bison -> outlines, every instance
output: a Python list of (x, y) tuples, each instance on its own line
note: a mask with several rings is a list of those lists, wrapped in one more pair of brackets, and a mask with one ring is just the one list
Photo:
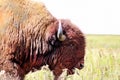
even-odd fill
[(0, 32), (1, 39), (0, 44), (0, 71), (4, 70), (6, 74), (12, 76), (14, 79), (19, 80), (23, 80), (24, 76), (30, 71), (35, 69), (39, 69), (44, 65), (48, 64), (50, 69), (50, 71), (51, 69), (56, 77), (57, 77), (62, 73), (62, 69), (68, 68), (68, 74), (72, 74), (74, 68), (82, 69), (84, 65), (85, 45), (85, 38), (83, 33), (78, 29), (76, 25), (72, 24), (70, 20), (62, 19), (58, 19), (53, 16), (46, 8), (42, 3), (36, 3), (31, 1), (25, 0), (0, 0)]

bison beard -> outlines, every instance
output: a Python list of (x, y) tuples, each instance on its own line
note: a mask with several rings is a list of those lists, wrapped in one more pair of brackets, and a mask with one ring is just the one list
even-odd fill
[[(38, 8), (42, 8), (43, 9), (40, 13), (38, 12), (35, 13), (30, 11), (29, 14), (25, 14), (25, 15), (29, 15), (22, 23), (21, 20), (21, 16), (20, 18), (15, 15), (16, 14), (10, 13), (9, 15), (14, 17), (10, 20), (10, 21), (5, 31), (2, 35), (2, 39), (0, 43), (0, 70), (5, 70), (6, 74), (9, 74), (18, 80), (18, 79), (22, 80), (23, 79), (25, 74), (26, 74), (30, 71), (36, 69), (40, 69), (41, 67), (42, 66), (48, 64), (50, 69), (54, 72), (55, 76), (57, 77), (62, 73), (62, 69), (68, 68), (68, 74), (72, 74), (73, 73), (72, 69), (77, 68), (81, 69), (82, 68), (84, 63), (85, 47), (85, 39), (83, 33), (74, 25), (68, 20), (58, 20), (51, 15), (45, 8), (44, 10), (44, 6)], [(24, 16), (22, 13), (20, 15)], [(18, 23), (15, 22), (17, 21)]]

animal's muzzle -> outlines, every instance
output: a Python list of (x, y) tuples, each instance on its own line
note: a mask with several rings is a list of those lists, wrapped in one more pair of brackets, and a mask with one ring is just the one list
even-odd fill
[(80, 63), (79, 67), (80, 65), (80, 69), (81, 69), (85, 66), (84, 65), (83, 63)]
[(84, 63), (78, 63), (76, 66), (76, 68), (81, 69), (84, 67)]

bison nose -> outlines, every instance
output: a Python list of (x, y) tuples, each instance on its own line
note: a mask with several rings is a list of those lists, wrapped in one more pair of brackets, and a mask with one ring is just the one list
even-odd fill
[(84, 64), (80, 63), (79, 67), (80, 65), (80, 68), (81, 70), (84, 66)]

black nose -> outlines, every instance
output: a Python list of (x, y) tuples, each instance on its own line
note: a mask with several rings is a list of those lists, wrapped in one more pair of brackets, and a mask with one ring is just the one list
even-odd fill
[(84, 64), (80, 63), (80, 68), (81, 70), (84, 66)]

